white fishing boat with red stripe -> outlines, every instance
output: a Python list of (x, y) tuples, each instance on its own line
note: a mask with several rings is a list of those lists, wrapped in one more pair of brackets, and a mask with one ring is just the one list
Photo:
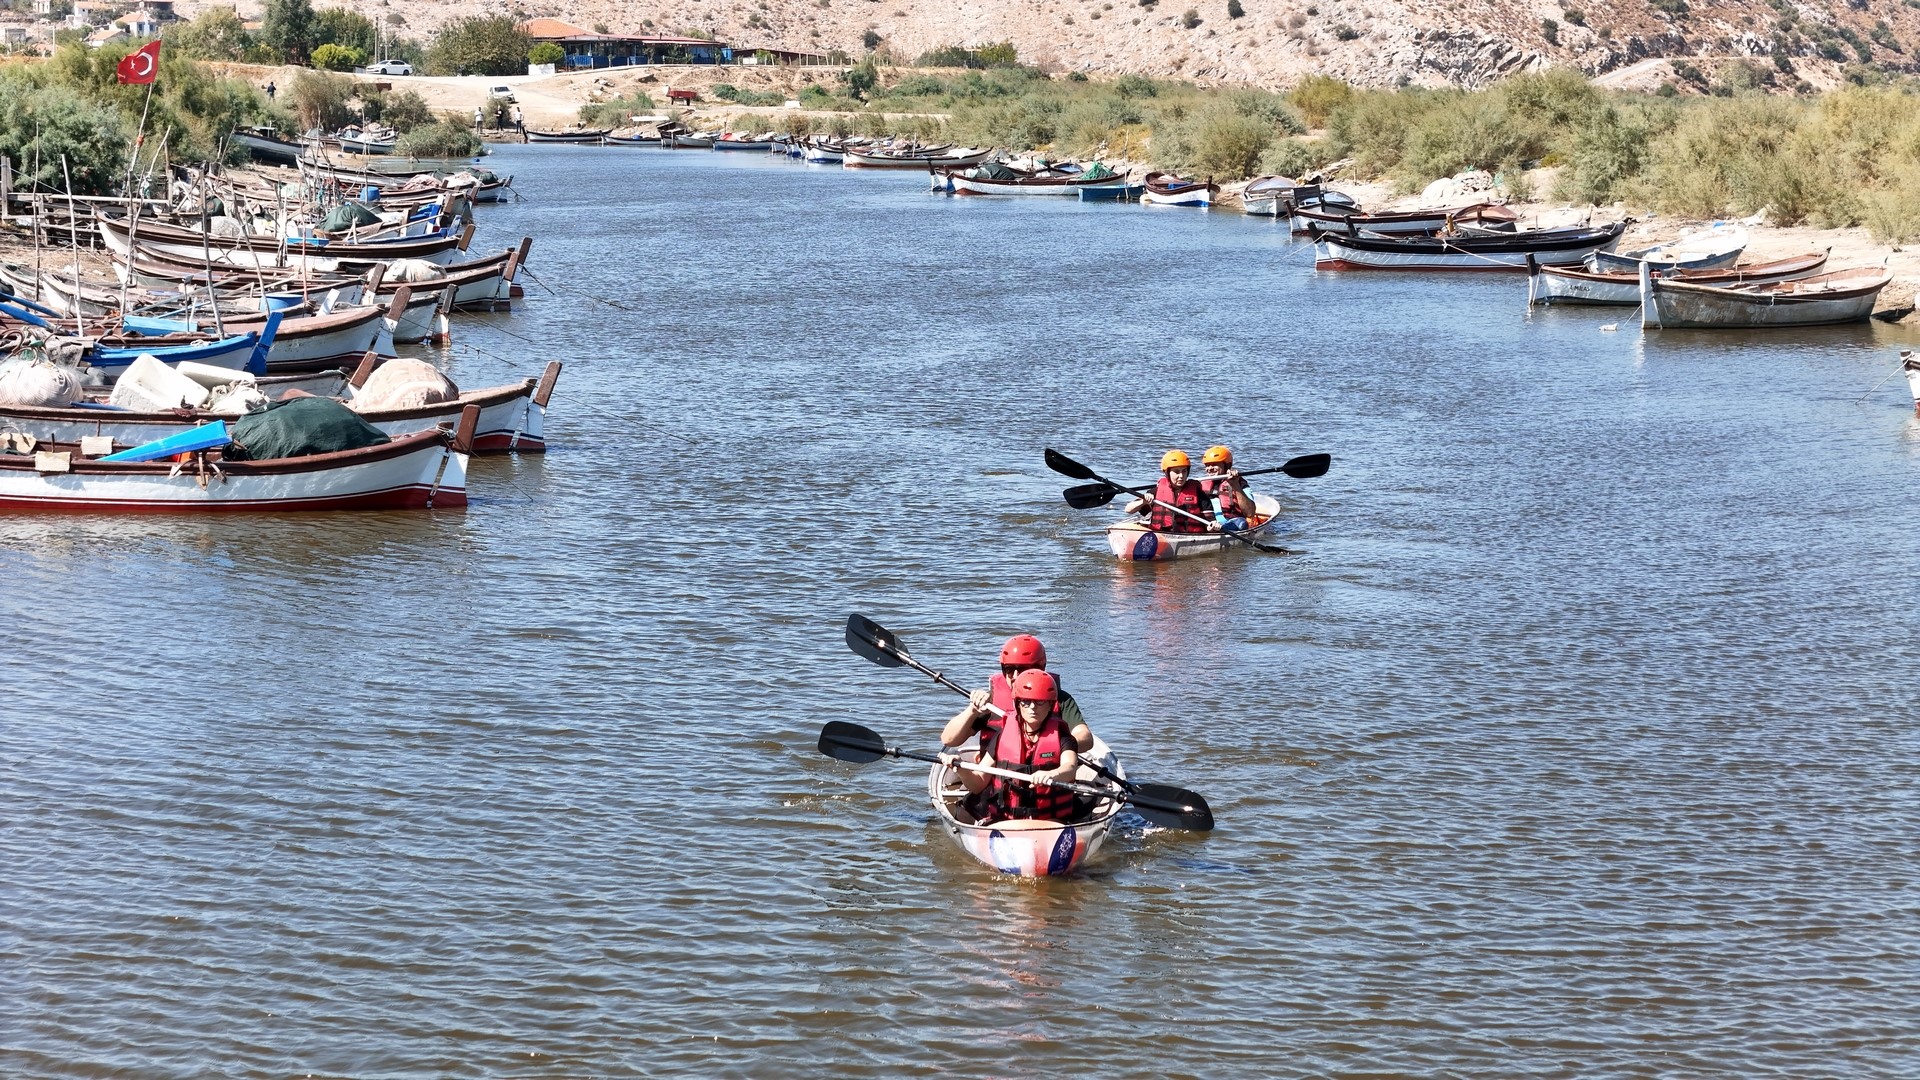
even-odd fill
[[(987, 866), (1004, 873), (1028, 877), (1060, 876), (1074, 871), (1097, 855), (1124, 805), (1117, 798), (1080, 798), (1076, 820), (1068, 823), (1031, 820), (976, 821), (965, 807), (967, 791), (959, 781), (957, 769), (934, 763), (928, 773), (928, 798), (946, 833), (963, 850)], [(1109, 747), (1097, 738), (1076, 773), (1075, 782), (1105, 788), (1110, 784), (1088, 762), (1096, 762), (1123, 781), (1127, 773)]]
[(1227, 549), (1247, 546), (1231, 538), (1236, 536), (1258, 540), (1278, 532), (1280, 507), (1273, 497), (1260, 493), (1248, 492), (1256, 510), (1248, 527), (1231, 535), (1221, 532), (1180, 533), (1152, 530), (1145, 521), (1135, 519), (1115, 523), (1106, 529), (1110, 551), (1122, 561), (1168, 561), (1218, 553)]
[(466, 506), (466, 469), (478, 408), (468, 407), (456, 432), (440, 428), (404, 435), (385, 444), (336, 452), (258, 461), (223, 461), (218, 450), (196, 451), (182, 461), (112, 462), (85, 455), (87, 447), (70, 444), (40, 444), (29, 453), (0, 453), (0, 511), (143, 513), (206, 513), (457, 508)]

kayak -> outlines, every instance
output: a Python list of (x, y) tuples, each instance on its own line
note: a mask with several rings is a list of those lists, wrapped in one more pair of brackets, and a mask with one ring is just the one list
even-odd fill
[[(1143, 520), (1134, 519), (1113, 524), (1107, 528), (1107, 538), (1113, 554), (1123, 561), (1167, 561), (1217, 553), (1225, 549), (1245, 546), (1227, 534), (1215, 532), (1191, 533), (1155, 532)], [(1258, 539), (1278, 531), (1280, 506), (1273, 497), (1259, 493), (1249, 493), (1254, 503), (1255, 513), (1248, 528), (1232, 535)]]
[[(929, 769), (928, 790), (930, 801), (946, 832), (960, 848), (987, 866), (1004, 873), (1028, 877), (1057, 876), (1071, 872), (1098, 852), (1124, 804), (1112, 798), (1097, 798), (1084, 808), (1085, 819), (1069, 823), (1016, 820), (980, 824), (962, 806), (966, 792), (958, 778), (958, 770), (936, 763)], [(1084, 756), (1076, 777), (1077, 782), (1108, 788), (1114, 786), (1086, 763), (1089, 758), (1123, 779), (1126, 773), (1111, 750), (1096, 736), (1092, 750)]]

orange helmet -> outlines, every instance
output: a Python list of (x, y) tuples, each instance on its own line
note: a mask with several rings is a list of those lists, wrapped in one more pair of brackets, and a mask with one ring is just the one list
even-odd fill
[(1058, 698), (1058, 690), (1057, 683), (1053, 676), (1043, 670), (1031, 669), (1020, 674), (1013, 684), (1012, 694), (1014, 702), (1025, 701), (1057, 702)]
[(1222, 445), (1215, 445), (1205, 451), (1202, 458), (1203, 464), (1218, 464), (1231, 465), (1233, 461), (1233, 456), (1229, 447)]
[(1046, 657), (1044, 647), (1038, 639), (1030, 635), (1021, 634), (1008, 638), (1000, 653), (1000, 664), (1005, 665), (1027, 667), (1045, 667)]
[(1165, 452), (1160, 462), (1160, 468), (1162, 472), (1175, 468), (1191, 468), (1191, 462), (1187, 454), (1178, 449)]

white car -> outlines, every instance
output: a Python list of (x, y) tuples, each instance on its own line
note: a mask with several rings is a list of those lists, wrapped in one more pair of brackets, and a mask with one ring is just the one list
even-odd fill
[(517, 100), (511, 87), (504, 85), (489, 87), (488, 94), (489, 99), (496, 100), (511, 104), (516, 102)]
[(413, 70), (411, 64), (402, 60), (390, 59), (370, 65), (365, 69), (368, 74), (399, 76), (410, 76)]

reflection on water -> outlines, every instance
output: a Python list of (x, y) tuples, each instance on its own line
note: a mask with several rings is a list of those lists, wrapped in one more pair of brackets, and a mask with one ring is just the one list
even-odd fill
[[(1919, 517), (1910, 498), (1920, 430), (1898, 379), (1869, 394), (1911, 332), (1882, 326), (1764, 335), (1641, 334), (1623, 310), (1527, 312), (1517, 279), (1311, 273), (1272, 222), (1110, 205), (931, 198), (923, 181), (679, 152), (505, 147), (495, 161), (528, 200), (482, 211), (487, 246), (534, 233), (536, 281), (515, 313), (461, 321), (440, 359), (465, 387), (501, 384), (565, 360), (545, 457), (476, 461), (466, 512), (217, 519), (10, 518), (0, 524), (0, 612), (16, 631), (0, 724), (11, 1022), (0, 1071), (10, 1075), (1018, 1075), (1099, 1069), (1126, 1075), (1902, 1075), (1919, 1056), (1910, 1016), (1920, 943), (1900, 867), (1913, 862)], [(1031, 631), (1133, 776), (1201, 791), (1220, 823), (1205, 837), (1126, 824), (1082, 874), (1038, 883), (999, 878), (935, 827), (918, 765), (845, 766), (812, 751), (824, 720), (857, 719), (904, 747), (928, 750), (956, 695), (849, 655), (840, 638), (847, 611), (871, 615), (963, 685), (983, 685), (1005, 635)], [(1319, 480), (1262, 479), (1290, 507), (1292, 557), (1239, 552), (1158, 567), (1113, 562), (1099, 531), (1118, 511), (1069, 511), (1039, 451), (1053, 445), (1113, 476), (1146, 476), (1162, 450), (1223, 442), (1250, 468), (1328, 451), (1334, 471)]]

